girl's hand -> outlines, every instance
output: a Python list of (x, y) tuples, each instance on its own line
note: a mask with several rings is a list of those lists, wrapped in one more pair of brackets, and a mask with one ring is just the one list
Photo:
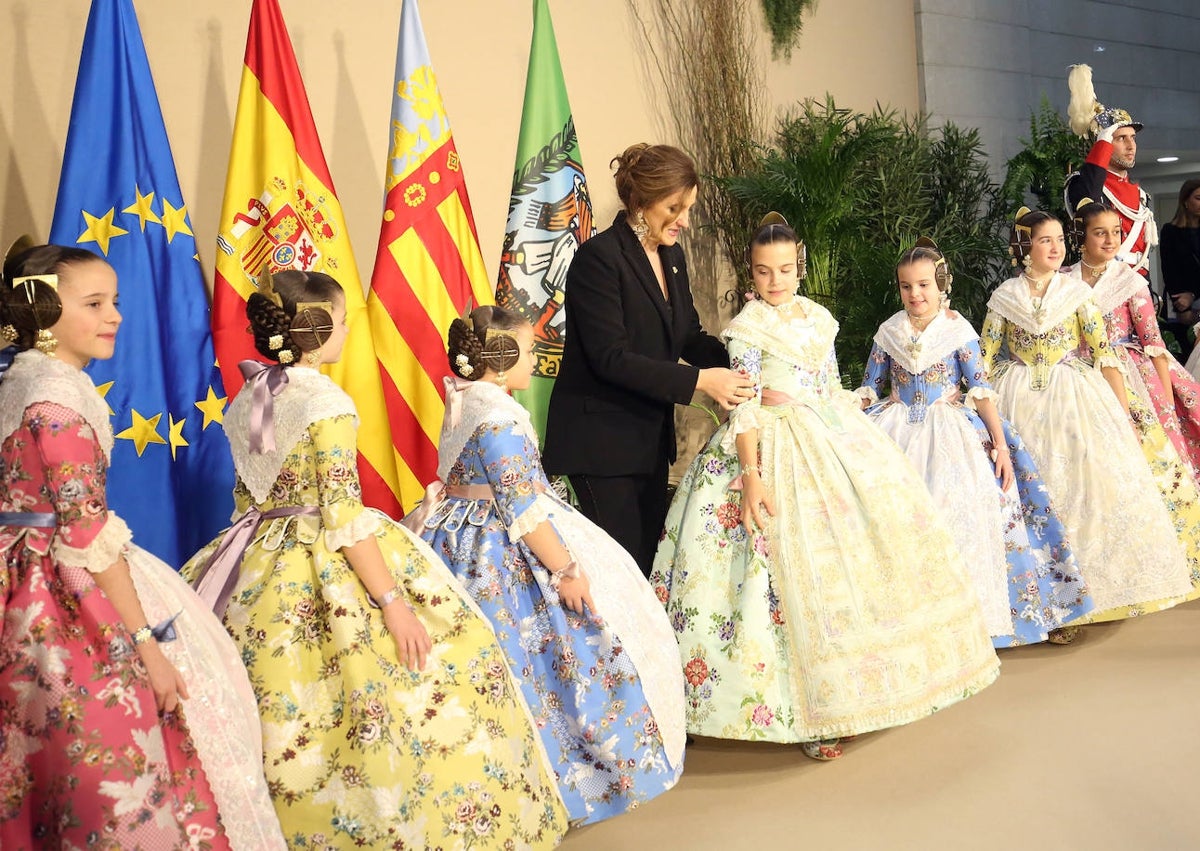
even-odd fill
[(427, 657), (432, 648), (432, 643), (426, 630), (417, 617), (401, 599), (382, 607), (384, 622), (396, 645), (400, 662), (413, 671), (424, 671)]
[(559, 583), (558, 592), (562, 606), (582, 616), (585, 614), (584, 609), (585, 605), (595, 615), (596, 609), (590, 595), (590, 584), (585, 573), (580, 568), (576, 577), (563, 577)]
[(163, 653), (156, 640), (152, 639), (135, 647), (147, 671), (151, 687), (155, 696), (157, 710), (161, 713), (174, 712), (178, 707), (180, 698), (186, 699), (189, 695), (183, 677)]
[(1010, 451), (1005, 444), (997, 444), (993, 452), (996, 477), (1000, 479), (1002, 490), (1009, 490), (1015, 478)]
[(755, 526), (760, 530), (765, 530), (765, 516), (774, 516), (775, 512), (773, 501), (767, 492), (758, 474), (743, 474), (742, 509), (742, 523), (748, 534), (752, 537), (756, 534)]

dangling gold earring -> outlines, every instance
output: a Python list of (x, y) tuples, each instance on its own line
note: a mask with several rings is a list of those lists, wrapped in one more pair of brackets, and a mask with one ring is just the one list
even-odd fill
[(59, 342), (48, 329), (40, 329), (37, 334), (36, 340), (34, 346), (37, 350), (47, 355), (52, 355), (57, 349)]
[(313, 368), (319, 367), (320, 355), (320, 349), (316, 350), (313, 350), (305, 354), (303, 358), (304, 365)]
[(1022, 257), (1021, 261), (1026, 271), (1030, 271), (1032, 263), (1031, 255), (1026, 254)]
[(499, 386), (503, 389), (507, 390), (507, 378), (505, 370), (501, 370), (497, 372), (497, 382)]
[(636, 214), (636, 222), (633, 226), (632, 229), (639, 242), (644, 242), (649, 232), (649, 227), (644, 218), (644, 213), (640, 209)]

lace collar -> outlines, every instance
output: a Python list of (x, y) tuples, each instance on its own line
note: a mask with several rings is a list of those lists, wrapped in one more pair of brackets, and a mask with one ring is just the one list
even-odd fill
[(287, 384), (274, 401), (275, 451), (265, 453), (251, 453), (250, 448), (250, 421), (252, 410), (252, 387), (247, 383), (230, 404), (223, 423), (230, 445), (236, 472), (247, 487), (254, 501), (260, 504), (266, 500), (283, 467), (284, 463), (311, 424), (335, 416), (347, 414), (357, 417), (355, 406), (350, 397), (328, 377), (313, 369), (302, 367), (291, 367), (286, 370)]
[(882, 324), (874, 337), (874, 342), (905, 370), (913, 374), (921, 374), (953, 352), (970, 342), (978, 339), (978, 334), (964, 317), (947, 318), (943, 310), (939, 309), (936, 315), (919, 335), (913, 327), (906, 312), (902, 310), (891, 317)]
[[(447, 376), (444, 381), (447, 405), (439, 442), (439, 461), (437, 475), (442, 482), (447, 481), (451, 469), (481, 423), (516, 423), (517, 430), (526, 436), (534, 446), (538, 446), (538, 438), (528, 412), (505, 391), (495, 384), (487, 381), (467, 381)], [(452, 394), (461, 394), (456, 400)]]
[(774, 356), (811, 371), (820, 370), (827, 360), (839, 327), (837, 322), (826, 308), (803, 296), (797, 296), (795, 303), (805, 312), (805, 317), (788, 318), (783, 312), (758, 300), (751, 301), (733, 320), (721, 335), (726, 342), (735, 339), (768, 352)]
[[(1147, 288), (1146, 281), (1141, 275), (1133, 271), (1126, 263), (1113, 259), (1108, 264), (1104, 272), (1094, 285), (1090, 287), (1093, 300), (1104, 315), (1110, 314), (1131, 298)], [(1068, 268), (1065, 274), (1081, 281), (1087, 286), (1082, 280), (1082, 262)]]
[(1045, 296), (1036, 304), (1023, 277), (1009, 278), (994, 291), (988, 303), (988, 308), (1032, 333), (1043, 333), (1059, 324), (1093, 296), (1091, 289), (1079, 279), (1056, 272), (1048, 283)]
[(97, 391), (90, 377), (81, 370), (43, 353), (31, 349), (18, 353), (0, 384), (0, 443), (20, 427), (26, 408), (38, 402), (55, 403), (79, 413), (92, 429), (107, 459), (111, 460), (111, 452), (114, 441), (108, 406)]

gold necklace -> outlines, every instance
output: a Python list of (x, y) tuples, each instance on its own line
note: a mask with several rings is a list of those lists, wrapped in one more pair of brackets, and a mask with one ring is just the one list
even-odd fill
[(1026, 280), (1032, 291), (1033, 295), (1040, 297), (1044, 292), (1055, 274), (1052, 272), (1044, 281), (1039, 281), (1027, 273), (1023, 273), (1023, 276)]

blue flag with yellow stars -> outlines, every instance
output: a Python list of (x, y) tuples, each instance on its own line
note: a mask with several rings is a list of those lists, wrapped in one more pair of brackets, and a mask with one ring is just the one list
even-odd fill
[(84, 39), (50, 241), (88, 249), (104, 257), (116, 271), (122, 323), (118, 331), (115, 358), (92, 362), (87, 370), (111, 409), (115, 442), (108, 479), (108, 503), (132, 528), (135, 542), (177, 568), (227, 524), (232, 510), (233, 471), (229, 448), (221, 426), (226, 400), (214, 361), (206, 287), (132, 0), (93, 0)]

